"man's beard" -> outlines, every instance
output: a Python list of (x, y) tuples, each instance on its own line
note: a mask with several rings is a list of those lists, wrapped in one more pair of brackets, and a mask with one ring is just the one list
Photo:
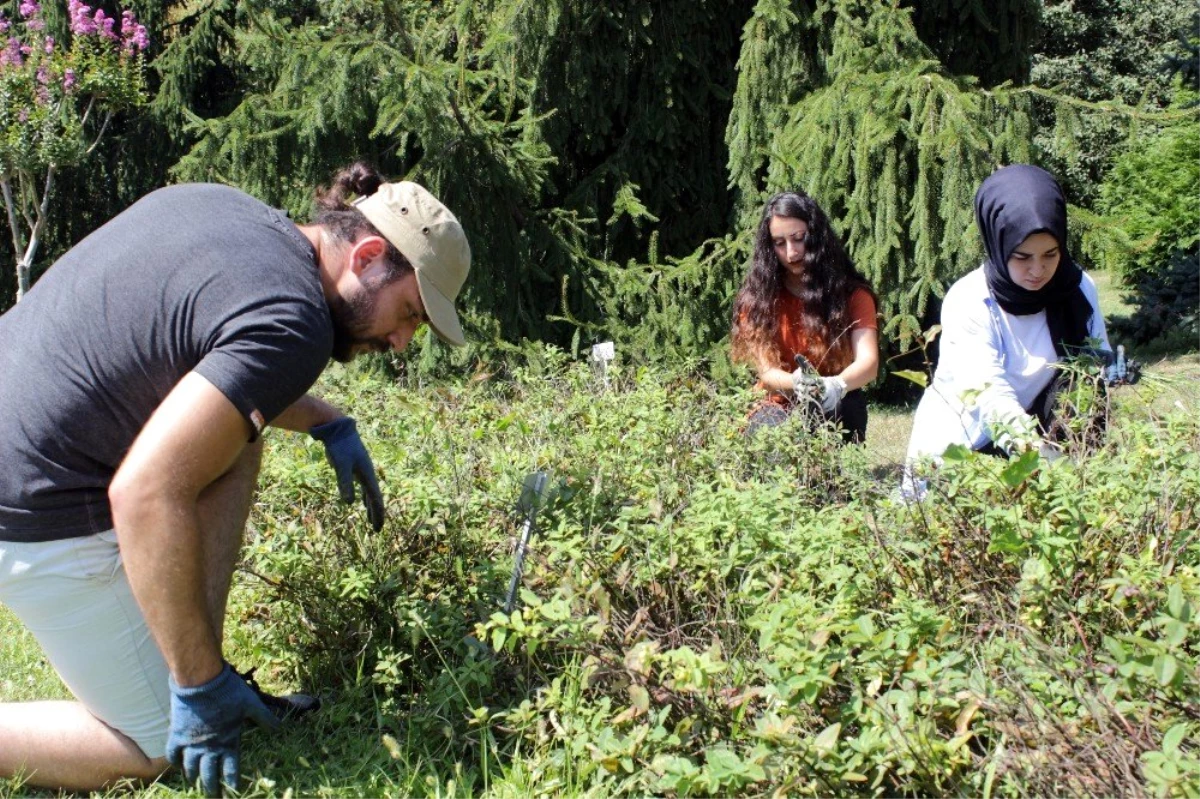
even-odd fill
[(388, 348), (388, 342), (384, 339), (366, 337), (366, 331), (370, 328), (377, 303), (377, 292), (383, 281), (376, 281), (368, 285), (362, 285), (353, 296), (348, 299), (337, 294), (329, 303), (334, 335), (333, 347), (331, 357), (338, 362), (345, 363), (351, 361), (355, 356), (355, 349), (361, 345), (366, 345), (371, 349), (381, 352)]

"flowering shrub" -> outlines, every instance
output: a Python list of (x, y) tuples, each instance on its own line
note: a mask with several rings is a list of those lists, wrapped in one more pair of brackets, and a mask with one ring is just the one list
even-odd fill
[[(45, 221), (47, 205), (55, 171), (79, 162), (97, 146), (113, 113), (145, 101), (145, 54), (149, 35), (130, 10), (124, 11), (119, 20), (78, 0), (69, 0), (67, 34), (61, 42), (49, 31), (38, 0), (21, 0), (16, 21), (0, 12), (0, 185), (18, 259), (18, 296), (28, 289), (28, 274)], [(23, 218), (29, 229), (19, 226)]]
[[(423, 387), (411, 372), (396, 379), (364, 364), (323, 374), (319, 393), (358, 417), (383, 482), (390, 521), (378, 534), (323, 485), (323, 449), (308, 437), (276, 438), (267, 452), (229, 623), (231, 657), (334, 695), (319, 745), (335, 753), (338, 739), (375, 743), (377, 774), (406, 775), (418, 759), (443, 780), (387, 791), (374, 782), (356, 793), (455, 796), (996, 796), (1200, 796), (1200, 423), (1192, 393), (1166, 416), (1142, 404), (1157, 387), (1149, 375), (1132, 398), (1122, 389), (1103, 445), (1086, 458), (949, 456), (923, 503), (904, 502), (877, 479), (866, 453), (808, 432), (800, 417), (746, 439), (741, 431), (752, 392), (727, 392), (686, 372), (612, 362), (606, 380), (559, 351), (528, 346), (509, 356), (506, 379), (476, 378)], [(512, 612), (502, 610), (523, 519), (511, 507), (533, 468), (552, 474)], [(328, 771), (282, 760), (274, 737), (248, 759), (269, 763), (299, 796), (321, 793)], [(360, 774), (367, 756), (345, 756)]]
[(7, 177), (17, 170), (40, 171), (52, 165), (60, 167), (74, 163), (84, 156), (90, 144), (85, 135), (88, 123), (105, 111), (110, 113), (143, 101), (145, 89), (143, 51), (148, 46), (147, 30), (126, 10), (119, 21), (76, 0), (68, 2), (70, 41), (60, 42), (47, 32), (38, 1), (24, 0), (19, 7), (20, 21), (9, 20), (0, 11), (0, 34), (6, 38), (0, 57), (0, 171)]

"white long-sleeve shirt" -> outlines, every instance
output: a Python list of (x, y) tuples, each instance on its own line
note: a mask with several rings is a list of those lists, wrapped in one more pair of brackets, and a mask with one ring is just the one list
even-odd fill
[[(1004, 311), (989, 292), (982, 266), (958, 280), (946, 293), (941, 310), (940, 358), (932, 382), (923, 395), (916, 411), (907, 456), (909, 462), (926, 455), (940, 456), (952, 443), (975, 449), (993, 439), (991, 424), (1023, 420), (1036, 397), (1054, 378), (1053, 364), (1060, 360), (1053, 347), (1045, 312), (1017, 317)], [(1080, 287), (1093, 308), (1088, 333), (1106, 349), (1110, 349), (1094, 283), (1085, 272)]]

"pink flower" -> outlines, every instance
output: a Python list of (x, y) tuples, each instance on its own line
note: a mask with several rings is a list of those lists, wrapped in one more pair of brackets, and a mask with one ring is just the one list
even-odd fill
[(135, 15), (131, 10), (125, 10), (122, 14), (121, 35), (123, 43), (123, 52), (130, 53), (144, 51), (148, 46), (149, 42), (148, 35), (145, 27), (137, 22)]
[(16, 38), (9, 38), (6, 46), (0, 54), (0, 66), (22, 66), (24, 59), (21, 51), (20, 42)]
[(72, 33), (78, 36), (85, 36), (97, 33), (98, 27), (92, 16), (91, 8), (79, 0), (68, 0), (68, 10), (70, 18), (70, 28)]
[(54, 50), (55, 46), (55, 40), (52, 36), (47, 36), (44, 41), (43, 49), (46, 54), (52, 54)]
[(115, 20), (107, 16), (102, 9), (97, 9), (94, 16), (94, 22), (100, 30), (102, 36), (114, 40), (118, 39), (118, 35), (114, 32)]
[(35, 77), (37, 82), (41, 85), (46, 85), (49, 81), (49, 73), (46, 66), (43, 64), (38, 67)]
[(0, 14), (0, 33), (6, 32), (11, 28), (11, 23), (5, 16), (2, 11)]
[(29, 115), (29, 111), (25, 108), (21, 108), (18, 113), (18, 118), (20, 122), (24, 122), (28, 121)]
[(35, 0), (22, 0), (19, 6), (19, 13), (22, 18), (26, 20), (25, 24), (28, 29), (35, 31), (44, 29), (45, 24), (40, 15), (41, 9), (39, 3)]
[(76, 82), (76, 76), (73, 69), (67, 68), (64, 72), (62, 83), (62, 86), (65, 91), (69, 93), (73, 88)]

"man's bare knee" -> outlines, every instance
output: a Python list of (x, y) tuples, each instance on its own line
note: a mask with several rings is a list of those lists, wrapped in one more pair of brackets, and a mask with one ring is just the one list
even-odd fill
[(148, 757), (132, 738), (96, 718), (79, 702), (55, 700), (23, 703), (0, 703), (0, 779), (18, 778), (27, 786), (72, 791), (93, 791), (128, 782), (147, 783), (159, 779), (170, 767), (165, 757)]

